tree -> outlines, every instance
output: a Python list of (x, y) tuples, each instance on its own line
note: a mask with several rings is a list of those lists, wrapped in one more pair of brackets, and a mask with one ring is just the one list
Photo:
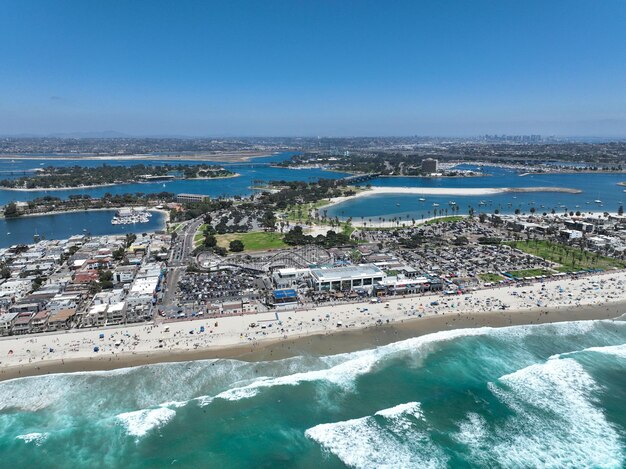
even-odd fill
[(204, 246), (209, 248), (213, 248), (217, 246), (217, 241), (216, 237), (212, 234), (207, 234), (204, 239), (204, 243), (203, 241)]
[(261, 224), (266, 228), (273, 231), (276, 227), (276, 218), (272, 210), (267, 210), (263, 215), (262, 219), (261, 220)]
[(11, 218), (19, 216), (19, 211), (18, 213), (17, 205), (13, 202), (9, 202), (5, 207), (4, 213), (6, 218)]
[(231, 252), (242, 252), (244, 249), (244, 243), (240, 240), (234, 240), (229, 243), (229, 247)]
[(113, 273), (111, 271), (107, 270), (104, 270), (99, 273), (99, 281), (101, 282), (112, 281), (113, 277)]
[(119, 261), (123, 259), (125, 254), (125, 251), (123, 247), (120, 247), (112, 253), (114, 260), (115, 260)]
[(624, 209), (623, 205), (620, 205), (619, 209), (618, 207), (618, 212), (617, 212), (619, 216), (623, 216), (624, 214)]
[(227, 255), (227, 251), (225, 248), (218, 246), (213, 249), (213, 250), (215, 253), (216, 254), (223, 257)]
[(125, 240), (127, 248), (131, 246), (135, 241), (137, 238), (138, 237), (134, 234), (130, 233), (128, 234), (126, 234)]

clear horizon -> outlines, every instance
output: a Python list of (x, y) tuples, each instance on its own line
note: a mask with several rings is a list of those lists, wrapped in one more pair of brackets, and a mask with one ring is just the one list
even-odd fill
[(183, 137), (300, 136), (348, 137), (389, 136), (473, 137), (490, 134), (615, 138), (626, 138), (626, 25), (626, 3), (616, 0), (497, 2), (487, 0), (426, 2), (397, 1), (391, 5), (370, 1), (235, 1), (219, 3), (152, 1), (91, 3), (74, 0), (52, 3), (41, 0), (6, 1), (0, 21), (0, 45), (4, 72), (0, 76), (0, 135), (101, 133), (111, 130), (133, 137), (175, 135)]

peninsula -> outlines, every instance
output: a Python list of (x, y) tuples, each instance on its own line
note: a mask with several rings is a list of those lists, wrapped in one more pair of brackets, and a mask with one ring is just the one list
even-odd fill
[(58, 190), (77, 189), (122, 184), (158, 182), (179, 179), (201, 179), (234, 177), (238, 175), (219, 166), (203, 164), (197, 165), (173, 165), (151, 166), (140, 164), (129, 166), (116, 166), (104, 164), (96, 167), (73, 166), (69, 167), (49, 167), (38, 170), (35, 175), (0, 180), (0, 188), (11, 190)]

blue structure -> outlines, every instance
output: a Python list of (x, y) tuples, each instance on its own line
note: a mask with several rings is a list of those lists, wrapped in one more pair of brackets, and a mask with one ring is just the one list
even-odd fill
[(291, 304), (297, 303), (298, 299), (297, 293), (295, 289), (278, 289), (273, 292), (272, 296), (274, 305)]

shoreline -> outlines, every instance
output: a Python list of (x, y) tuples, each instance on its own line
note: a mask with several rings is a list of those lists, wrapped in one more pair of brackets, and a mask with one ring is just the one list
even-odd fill
[[(469, 292), (463, 295), (431, 295), (389, 298), (383, 303), (332, 303), (309, 309), (277, 311), (239, 316), (200, 319), (156, 324), (145, 323), (0, 338), (0, 380), (51, 373), (115, 369), (155, 363), (215, 358), (233, 358), (251, 361), (282, 358), (303, 353), (317, 353), (325, 355), (373, 347), (422, 334), (455, 328), (486, 326), (498, 327), (521, 324), (614, 318), (623, 315), (626, 308), (626, 270), (575, 278), (556, 279), (519, 286), (511, 284)], [(509, 305), (504, 311), (498, 305)]]
[(541, 175), (564, 174), (626, 174), (626, 170), (608, 170), (604, 171), (584, 170), (577, 171), (575, 170), (566, 170), (564, 171), (532, 171), (519, 174), (519, 177), (522, 177), (534, 175)]
[[(132, 209), (137, 208), (132, 206), (123, 206), (125, 207), (98, 208), (78, 209), (74, 209), (62, 211), (52, 211), (44, 213), (32, 213), (21, 215), (17, 217), (8, 218), (4, 217), (0, 217), (0, 220), (16, 220), (29, 217), (50, 216), (60, 215), (72, 213), (99, 211), (115, 211), (123, 209)], [(159, 212), (163, 214), (164, 218), (164, 223), (162, 229), (165, 229), (167, 224), (169, 221), (170, 214), (168, 210), (149, 207), (145, 207), (148, 211)]]
[(362, 197), (386, 195), (439, 195), (462, 196), (471, 196), (492, 195), (510, 193), (520, 193), (551, 192), (577, 194), (584, 192), (578, 189), (558, 187), (538, 187), (502, 188), (438, 188), (378, 186), (371, 186), (370, 188), (356, 193), (355, 195), (338, 197), (330, 199), (328, 203), (318, 208), (325, 208)]
[(138, 184), (157, 184), (175, 181), (188, 181), (201, 180), (224, 179), (236, 178), (242, 175), (238, 173), (234, 173), (226, 176), (208, 177), (201, 177), (181, 179), (173, 179), (154, 181), (130, 181), (119, 183), (111, 183), (80, 186), (64, 187), (42, 188), (19, 188), (0, 186), (0, 190), (24, 192), (29, 192), (74, 190), (79, 190), (103, 187), (120, 186)]
[(81, 186), (65, 187), (39, 188), (21, 188), (0, 186), (0, 190), (8, 191), (25, 192), (37, 192), (44, 191), (42, 192), (53, 191), (74, 190), (89, 189), (93, 188), (106, 187), (116, 186), (126, 184), (135, 184), (129, 181), (129, 183), (115, 184), (116, 183), (98, 184)]
[(0, 382), (9, 380), (43, 375), (120, 370), (127, 368), (169, 363), (216, 359), (228, 359), (252, 362), (279, 360), (301, 355), (326, 356), (369, 349), (442, 331), (485, 327), (496, 328), (515, 326), (528, 326), (580, 321), (615, 320), (623, 316), (626, 302), (619, 302), (606, 307), (602, 305), (583, 307), (572, 311), (568, 307), (546, 308), (528, 311), (477, 312), (460, 315), (442, 315), (408, 319), (396, 323), (323, 333), (316, 333), (284, 339), (269, 339), (252, 343), (210, 348), (136, 353), (123, 353), (108, 357), (91, 357), (51, 360), (41, 363), (32, 363), (0, 369)]

